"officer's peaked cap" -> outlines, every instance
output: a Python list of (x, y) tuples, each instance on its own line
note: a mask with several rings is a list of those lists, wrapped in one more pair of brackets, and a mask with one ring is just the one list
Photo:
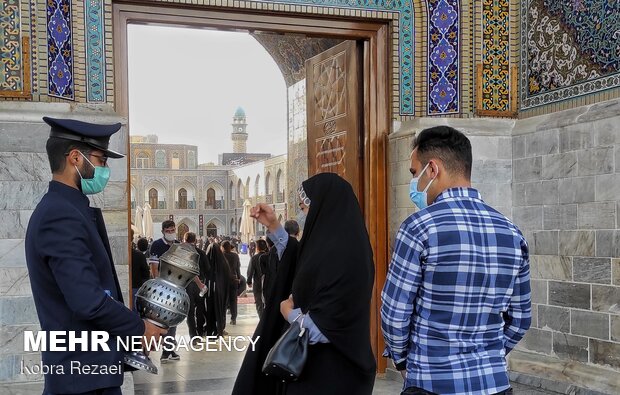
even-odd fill
[(44, 121), (51, 126), (50, 137), (60, 138), (84, 143), (96, 149), (104, 152), (107, 157), (112, 158), (122, 158), (124, 155), (108, 149), (110, 137), (120, 129), (122, 125), (119, 123), (108, 125), (95, 124), (72, 119), (59, 119), (47, 117), (43, 117)]

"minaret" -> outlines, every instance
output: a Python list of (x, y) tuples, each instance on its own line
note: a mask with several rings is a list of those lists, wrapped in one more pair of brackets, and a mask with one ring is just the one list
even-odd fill
[(233, 120), (232, 126), (233, 128), (231, 136), (233, 143), (233, 153), (247, 153), (247, 143), (248, 135), (246, 129), (247, 125), (246, 120), (246, 115), (244, 111), (241, 107), (238, 107), (234, 115)]

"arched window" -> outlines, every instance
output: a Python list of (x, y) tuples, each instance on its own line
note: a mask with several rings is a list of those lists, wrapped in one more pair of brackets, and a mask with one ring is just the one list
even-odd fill
[(243, 202), (243, 184), (241, 180), (239, 178), (237, 185), (237, 195), (238, 205), (240, 208)]
[(207, 199), (206, 204), (207, 208), (211, 208), (211, 209), (215, 208), (215, 202), (216, 200), (215, 195), (215, 191), (213, 188), (209, 188), (207, 191)]
[(276, 203), (280, 203), (284, 202), (284, 184), (281, 170), (278, 170), (276, 178), (276, 187), (275, 187), (277, 194)]
[(181, 209), (187, 209), (187, 190), (183, 188), (180, 188), (178, 192), (178, 208)]
[(150, 159), (147, 153), (143, 152), (140, 152), (137, 156), (136, 161), (136, 168), (150, 168)]
[(177, 230), (177, 240), (182, 241), (185, 234), (186, 233), (190, 231), (188, 225), (184, 224), (186, 223), (182, 223), (178, 225)]
[(166, 156), (165, 151), (161, 150), (157, 150), (155, 156), (155, 167), (158, 168), (165, 168), (166, 166)]
[(246, 183), (245, 186), (245, 197), (247, 200), (250, 196), (250, 177), (247, 177)]
[(149, 205), (154, 209), (158, 209), (158, 193), (157, 189), (153, 188), (152, 187), (149, 191)]
[(131, 210), (136, 209), (137, 206), (135, 186), (131, 186), (130, 191), (130, 196), (131, 206)]
[(271, 194), (270, 183), (271, 179), (270, 181), (271, 175), (269, 171), (266, 176), (265, 183), (265, 193), (267, 196)]
[(217, 226), (211, 222), (207, 225), (207, 232), (206, 232), (208, 237), (217, 237)]
[(233, 181), (230, 181), (229, 188), (229, 192), (230, 200), (233, 201), (235, 200), (234, 185)]
[(174, 169), (180, 169), (180, 157), (178, 152), (174, 152), (172, 155), (171, 168)]
[(236, 232), (235, 221), (233, 217), (230, 222), (230, 231), (231, 235), (236, 235)]
[(255, 196), (258, 197), (259, 195), (260, 177), (260, 175), (258, 175), (256, 176), (255, 185)]

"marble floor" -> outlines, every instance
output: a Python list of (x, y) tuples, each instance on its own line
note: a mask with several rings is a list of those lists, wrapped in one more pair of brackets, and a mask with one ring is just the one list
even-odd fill
[[(155, 352), (153, 358), (160, 367), (159, 375), (154, 375), (142, 372), (134, 372), (134, 385), (135, 395), (191, 394), (196, 395), (229, 395), (244, 354), (240, 352), (181, 351), (181, 360), (160, 365), (158, 359), (160, 354)], [(258, 321), (254, 305), (239, 305), (239, 314), (236, 326), (228, 325), (226, 329), (230, 336), (242, 336), (251, 335)], [(402, 382), (394, 379), (384, 378), (377, 378), (373, 395), (399, 395), (402, 388)], [(515, 395), (525, 395), (554, 394), (554, 393), (515, 384)], [(178, 334), (187, 335), (187, 326), (183, 324), (178, 329)]]
[[(244, 352), (228, 351), (194, 351), (190, 350), (178, 352), (182, 359), (161, 364), (159, 360), (161, 352), (152, 352), (151, 358), (159, 368), (159, 373), (155, 375), (140, 371), (133, 373), (133, 384), (130, 376), (122, 390), (126, 394), (145, 395), (183, 394), (202, 395), (229, 395), (244, 355)], [(230, 336), (250, 336), (258, 322), (255, 306), (251, 304), (240, 304), (236, 326), (228, 325), (226, 329)], [(376, 379), (373, 395), (399, 395), (403, 384), (397, 373), (384, 375)], [(0, 395), (38, 395), (42, 393), (42, 382), (24, 384), (0, 385)], [(515, 395), (533, 395), (552, 394), (556, 393), (514, 383)], [(184, 336), (189, 339), (187, 324), (183, 322), (177, 329), (177, 336)], [(248, 261), (247, 255), (241, 255), (242, 273), (246, 272)]]
[[(125, 384), (124, 392), (130, 395), (132, 389), (136, 395), (190, 394), (195, 395), (229, 395), (231, 391), (238, 370), (244, 356), (244, 352), (228, 351), (203, 351), (181, 350), (179, 353), (182, 358), (178, 361), (171, 361), (164, 364), (159, 363), (160, 352), (152, 352), (151, 357), (159, 369), (159, 374), (155, 375), (140, 371), (133, 373), (133, 388), (130, 381)], [(230, 336), (244, 336), (251, 335), (258, 321), (254, 305), (250, 304), (239, 305), (239, 314), (236, 326), (228, 325), (226, 329)], [(399, 395), (403, 383), (388, 373), (387, 377), (378, 377), (375, 383), (373, 395)], [(0, 395), (37, 395), (42, 393), (42, 383), (31, 383), (6, 386), (0, 386)], [(558, 394), (514, 383), (515, 395), (531, 395)], [(183, 322), (177, 331), (177, 336), (185, 336), (189, 339), (187, 325)]]

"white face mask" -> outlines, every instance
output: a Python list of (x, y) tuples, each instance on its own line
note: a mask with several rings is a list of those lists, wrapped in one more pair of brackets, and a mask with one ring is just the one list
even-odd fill
[(176, 238), (176, 235), (173, 233), (164, 233), (164, 239), (169, 242), (173, 242)]
[(307, 214), (302, 210), (300, 210), (296, 217), (296, 221), (298, 222), (300, 229), (302, 229), (302, 231), (304, 226), (307, 218)]

